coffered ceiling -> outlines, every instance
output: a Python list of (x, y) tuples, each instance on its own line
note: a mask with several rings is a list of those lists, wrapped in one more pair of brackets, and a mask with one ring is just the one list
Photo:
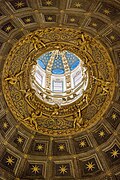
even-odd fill
[[(40, 0), (0, 0), (0, 179), (18, 180), (31, 179), (40, 179), (53, 180), (60, 179), (77, 180), (81, 179), (86, 180), (90, 179), (103, 180), (111, 179), (120, 180), (120, 1), (118, 0)], [(13, 46), (20, 38), (37, 29), (48, 27), (57, 27), (69, 27), (77, 29), (87, 33), (103, 44), (107, 50), (115, 66), (115, 74), (116, 84), (114, 96), (109, 108), (99, 122), (92, 127), (74, 136), (54, 137), (40, 134), (34, 131), (29, 130), (28, 128), (21, 124), (14, 118), (5, 101), (2, 89), (2, 75), (4, 63), (8, 54)]]

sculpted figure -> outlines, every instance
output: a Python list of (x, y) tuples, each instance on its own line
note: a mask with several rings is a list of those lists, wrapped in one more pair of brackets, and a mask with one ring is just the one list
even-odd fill
[(35, 112), (32, 112), (30, 116), (22, 120), (25, 121), (29, 121), (31, 125), (35, 125), (35, 129), (38, 130), (38, 125), (36, 120), (37, 120), (38, 117), (39, 119), (42, 115), (42, 111), (41, 113), (37, 115)]
[(90, 86), (90, 88), (85, 91), (83, 90), (82, 89), (83, 93), (83, 102), (86, 102), (87, 105), (89, 105), (89, 98), (90, 100), (89, 96), (89, 92), (90, 92), (92, 88)]
[(77, 128), (81, 128), (81, 126), (83, 123), (83, 119), (81, 114), (81, 110), (79, 108), (78, 112), (75, 112), (74, 117), (74, 122), (73, 127), (75, 128), (79, 127)]
[(8, 81), (11, 85), (15, 85), (19, 79), (19, 77), (23, 72), (24, 71), (20, 71), (19, 73), (13, 76), (9, 77), (4, 80)]
[(87, 106), (89, 104), (88, 99), (89, 101), (89, 97), (88, 93), (85, 92), (83, 95), (83, 102), (86, 102)]
[(28, 90), (19, 90), (25, 94), (25, 98), (27, 102), (28, 99), (29, 101), (33, 98), (32, 97), (35, 93), (36, 92), (32, 89), (33, 90), (30, 89), (26, 89)]
[(57, 105), (56, 104), (53, 112), (52, 111), (51, 117), (56, 116), (60, 113), (59, 112), (60, 107)]
[(92, 54), (92, 51), (90, 45), (90, 41), (86, 35), (82, 33), (80, 38), (79, 36), (77, 39), (78, 45), (80, 45), (82, 50), (86, 52), (90, 52), (88, 53)]
[(44, 47), (45, 47), (45, 45), (43, 41), (44, 40), (40, 40), (37, 35), (32, 37), (32, 42), (34, 46), (34, 47), (37, 51), (41, 46)]
[(100, 95), (105, 95), (109, 93), (109, 88), (110, 82), (106, 82), (101, 79), (99, 79), (94, 76), (93, 77), (94, 79), (98, 81), (98, 85), (101, 85), (101, 87), (103, 91)]
[(85, 65), (86, 64), (88, 68), (92, 68), (91, 67), (96, 65), (96, 62), (93, 61), (86, 56), (84, 56), (85, 61)]

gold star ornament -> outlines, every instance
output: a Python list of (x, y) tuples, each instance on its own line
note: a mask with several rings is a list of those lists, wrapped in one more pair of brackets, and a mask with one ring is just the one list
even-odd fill
[(117, 116), (114, 112), (112, 115), (112, 119), (114, 120), (117, 119)]
[(25, 21), (26, 23), (30, 23), (31, 22), (31, 18), (26, 18)]
[(48, 19), (48, 21), (52, 21), (54, 19), (50, 16), (46, 19)]
[(92, 25), (93, 27), (97, 27), (97, 24), (93, 22)]
[(111, 40), (115, 40), (115, 36), (113, 35), (111, 35), (110, 38)]
[(8, 123), (6, 122), (3, 123), (3, 128), (6, 129), (8, 128)]
[(88, 167), (85, 167), (89, 170), (87, 171), (93, 171), (94, 167), (95, 169), (95, 164), (91, 162), (87, 162), (89, 163), (85, 165)]
[(39, 173), (40, 169), (39, 166), (35, 165), (33, 165), (31, 169), (33, 173), (36, 173), (34, 174)]
[(18, 8), (20, 8), (24, 6), (24, 2), (20, 1), (19, 1), (15, 3), (15, 6)]
[(115, 158), (119, 156), (117, 155), (120, 154), (119, 151), (120, 150), (112, 149), (111, 156), (111, 157)]
[(103, 11), (105, 15), (109, 15), (110, 14), (110, 10), (108, 9), (104, 9), (104, 11)]
[(7, 26), (5, 30), (8, 32), (11, 31), (12, 27), (11, 26)]
[(103, 130), (99, 132), (99, 135), (100, 137), (104, 137), (105, 136), (105, 132)]
[(40, 151), (43, 150), (43, 145), (42, 144), (38, 144), (37, 149), (38, 150)]
[(9, 155), (6, 159), (7, 164), (10, 165), (14, 164), (14, 159), (11, 155), (11, 158)]
[(53, 4), (52, 0), (46, 0), (45, 4), (48, 6), (51, 6)]
[(59, 151), (61, 151), (65, 150), (65, 145), (64, 144), (60, 144), (58, 147)]
[(80, 8), (81, 7), (81, 3), (77, 2), (76, 1), (74, 5), (76, 8)]
[(79, 144), (80, 146), (81, 147), (85, 147), (86, 145), (86, 143), (83, 139), (82, 142), (81, 140)]
[(17, 142), (21, 144), (23, 141), (23, 140), (20, 136), (17, 138)]
[(60, 174), (61, 174), (65, 175), (63, 174), (67, 173), (67, 167), (63, 165), (59, 168)]
[(75, 18), (71, 18), (70, 21), (71, 22), (75, 22)]

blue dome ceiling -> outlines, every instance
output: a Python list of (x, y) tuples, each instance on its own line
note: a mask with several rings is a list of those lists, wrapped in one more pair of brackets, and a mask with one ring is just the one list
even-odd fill
[[(56, 54), (58, 55), (54, 55), (54, 59), (51, 69), (52, 74), (64, 74), (65, 72), (63, 61), (63, 59), (62, 54)], [(70, 71), (74, 70), (79, 64), (80, 63), (80, 59), (74, 54), (68, 51), (65, 51), (65, 56), (69, 66)], [(48, 52), (40, 56), (37, 61), (41, 68), (45, 70), (46, 70), (48, 63), (51, 57), (52, 56), (54, 51), (49, 51), (51, 52)]]

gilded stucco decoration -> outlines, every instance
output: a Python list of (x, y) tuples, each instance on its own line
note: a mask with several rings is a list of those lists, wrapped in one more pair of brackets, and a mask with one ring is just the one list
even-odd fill
[[(24, 37), (17, 42), (10, 52), (8, 56), (4, 65), (2, 80), (3, 90), (6, 101), (14, 117), (22, 123), (27, 127), (43, 134), (56, 136), (71, 135), (82, 131), (88, 128), (101, 119), (104, 114), (108, 108), (112, 100), (114, 92), (115, 86), (115, 77), (114, 66), (111, 59), (106, 50), (100, 42), (91, 37), (87, 34), (78, 30), (70, 28), (59, 28), (51, 28), (41, 29), (33, 32)], [(44, 53), (52, 50), (68, 50), (76, 55), (81, 58), (88, 70), (89, 78), (88, 86), (86, 90), (80, 98), (73, 103), (63, 106), (51, 105), (39, 99), (31, 85), (32, 81), (31, 74), (32, 69), (36, 64), (37, 58)]]

